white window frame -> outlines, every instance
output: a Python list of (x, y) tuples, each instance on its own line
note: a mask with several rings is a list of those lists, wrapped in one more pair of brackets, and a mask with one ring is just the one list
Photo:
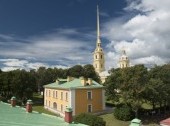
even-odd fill
[(53, 89), (53, 98), (55, 98), (55, 91)]
[(49, 89), (49, 98), (51, 95), (50, 93), (51, 93)]
[(61, 92), (61, 94), (60, 99), (63, 100), (63, 92)]
[(61, 103), (61, 112), (63, 112), (63, 105)]
[[(87, 92), (87, 99), (90, 100), (92, 100), (92, 91), (88, 91)], [(89, 95), (88, 97), (89, 92), (91, 93), (91, 98), (89, 99)]]
[(58, 98), (58, 91), (55, 91), (56, 95), (55, 93), (55, 98)]
[(65, 100), (68, 101), (68, 92), (66, 92), (65, 95)]
[[(92, 105), (93, 104), (87, 104), (87, 111), (88, 113), (92, 113), (93, 112)], [(89, 112), (89, 106), (91, 106), (91, 112)]]

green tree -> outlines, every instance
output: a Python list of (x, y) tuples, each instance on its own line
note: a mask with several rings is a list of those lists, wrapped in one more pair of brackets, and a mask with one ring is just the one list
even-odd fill
[(35, 85), (35, 81), (36, 82), (34, 77), (33, 76), (32, 77), (30, 73), (24, 70), (16, 70), (12, 71), (13, 75), (11, 83), (13, 84), (11, 86), (13, 95), (15, 95), (18, 99), (22, 99), (21, 100), (25, 98), (27, 99), (32, 97)]
[(83, 113), (82, 114), (76, 115), (74, 118), (74, 122), (76, 123), (80, 123), (85, 124), (91, 126), (105, 126), (106, 124), (106, 123), (102, 118), (95, 115)]
[(68, 69), (68, 76), (70, 76), (78, 78), (82, 76), (84, 76), (84, 71), (82, 66), (80, 65), (76, 65)]
[(161, 78), (154, 78), (156, 79), (151, 78), (147, 84), (145, 86), (144, 95), (144, 99), (148, 101), (152, 104), (154, 110), (155, 108), (155, 107), (158, 102), (158, 101), (162, 101), (162, 97), (163, 93), (165, 90), (165, 88), (162, 80), (159, 79)]
[(119, 104), (121, 105), (116, 106), (116, 108), (114, 110), (114, 115), (117, 119), (125, 121), (128, 121), (132, 119), (133, 117), (133, 113), (131, 107), (127, 105)]
[(83, 71), (83, 76), (86, 78), (91, 78), (97, 82), (100, 83), (100, 78), (98, 74), (96, 73), (94, 68), (93, 65), (89, 64), (88, 64), (84, 66), (83, 69), (84, 73)]
[(119, 100), (119, 102), (123, 102), (125, 104), (130, 104), (135, 112), (137, 117), (138, 115), (138, 111), (141, 106), (142, 102), (143, 102), (142, 93), (144, 89), (144, 87), (148, 80), (148, 75), (147, 68), (144, 67), (144, 65), (137, 65), (132, 67), (120, 69), (111, 69), (110, 71), (111, 75), (108, 78), (105, 83), (106, 87), (106, 94), (109, 99), (114, 100)]

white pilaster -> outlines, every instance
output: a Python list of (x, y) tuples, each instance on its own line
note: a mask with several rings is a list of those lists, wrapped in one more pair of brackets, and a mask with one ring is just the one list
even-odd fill
[(105, 91), (106, 90), (102, 89), (102, 102), (103, 110), (105, 110)]
[(69, 94), (69, 107), (71, 107), (73, 111), (73, 117), (75, 114), (75, 89), (70, 89)]

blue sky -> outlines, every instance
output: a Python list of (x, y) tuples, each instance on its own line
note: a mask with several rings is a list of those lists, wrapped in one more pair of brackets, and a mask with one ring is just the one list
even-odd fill
[(104, 48), (106, 60), (106, 69), (109, 69), (113, 67), (118, 67), (118, 61), (121, 53), (121, 49), (125, 48), (131, 61), (131, 65), (142, 63), (148, 65), (158, 64), (159, 65), (168, 63), (170, 59), (170, 52), (169, 50), (170, 46), (169, 42), (170, 38), (169, 35), (170, 29), (169, 25), (170, 19), (169, 9), (170, 3), (168, 0), (160, 1), (162, 0), (49, 0), (1, 0), (0, 3), (0, 68), (4, 71), (16, 69), (35, 69), (41, 66), (52, 67), (59, 67), (64, 68), (79, 64), (83, 65), (92, 63), (92, 54), (95, 48), (96, 38), (96, 5), (99, 4), (100, 14), (100, 22), (102, 46)]

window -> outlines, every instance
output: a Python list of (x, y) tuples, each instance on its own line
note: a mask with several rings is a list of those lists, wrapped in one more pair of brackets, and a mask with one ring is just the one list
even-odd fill
[(102, 60), (102, 56), (101, 54), (101, 58)]
[(55, 98), (55, 91), (53, 91), (53, 98)]
[(92, 91), (88, 91), (87, 94), (87, 99), (90, 100), (92, 99)]
[(92, 105), (90, 104), (88, 104), (88, 112), (92, 112)]
[(53, 108), (56, 109), (57, 109), (57, 103), (55, 101), (53, 104)]
[(55, 95), (56, 95), (55, 97), (57, 98), (57, 97), (57, 90)]
[(61, 92), (61, 100), (63, 100), (63, 92)]
[(61, 103), (61, 112), (63, 112), (63, 105)]
[(65, 98), (66, 96), (66, 101), (68, 101), (68, 93), (66, 91), (66, 95)]
[(50, 106), (50, 100), (49, 102), (49, 108)]
[(48, 90), (46, 90), (46, 95), (48, 98)]
[(49, 91), (49, 98), (50, 96), (50, 89)]

